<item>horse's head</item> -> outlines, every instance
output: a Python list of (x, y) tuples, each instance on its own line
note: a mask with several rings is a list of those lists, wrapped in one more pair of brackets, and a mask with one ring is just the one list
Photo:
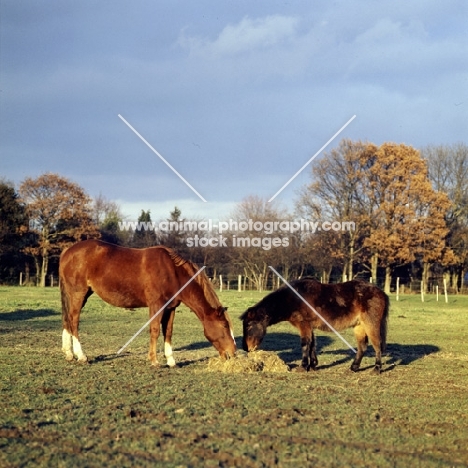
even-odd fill
[(268, 322), (266, 316), (263, 312), (263, 309), (255, 306), (248, 309), (240, 318), (243, 322), (243, 349), (246, 351), (254, 351), (261, 343), (266, 332)]
[(206, 316), (204, 321), (203, 321), (205, 337), (210, 341), (217, 350), (223, 359), (228, 359), (234, 356), (237, 350), (231, 321), (226, 309), (228, 308), (218, 307), (213, 314)]

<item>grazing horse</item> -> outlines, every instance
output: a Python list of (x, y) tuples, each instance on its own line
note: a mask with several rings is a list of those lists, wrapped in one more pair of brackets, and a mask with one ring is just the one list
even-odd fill
[[(63, 323), (62, 344), (67, 360), (73, 360), (75, 354), (79, 361), (88, 361), (82, 350), (78, 335), (80, 313), (90, 295), (94, 292), (106, 302), (114, 306), (125, 308), (149, 307), (150, 319), (199, 271), (195, 264), (184, 259), (167, 247), (159, 246), (142, 249), (135, 249), (122, 247), (97, 240), (85, 240), (74, 245), (61, 253), (59, 270), (62, 305), (62, 319)], [(165, 346), (164, 351), (168, 366), (175, 366), (171, 344), (171, 340), (175, 309), (182, 302), (194, 312), (203, 324), (205, 337), (212, 343), (223, 359), (234, 356), (236, 348), (230, 320), (225, 308), (221, 305), (212, 285), (203, 271), (150, 323), (150, 344), (148, 356), (152, 365), (158, 366), (156, 345), (162, 323)]]
[[(386, 346), (387, 324), (389, 308), (389, 300), (387, 295), (377, 287), (366, 282), (357, 280), (336, 284), (323, 284), (311, 278), (304, 278), (290, 283), (303, 299), (334, 328), (339, 331), (353, 326), (357, 344), (357, 353), (351, 367), (352, 372), (358, 370), (369, 339), (375, 351), (376, 357), (374, 372), (381, 373), (381, 356)], [(284, 286), (264, 297), (260, 302), (246, 310), (240, 318), (243, 322), (243, 347), (245, 351), (255, 350), (260, 344), (266, 332), (267, 327), (283, 321), (288, 321), (300, 331), (302, 354), (302, 366), (305, 370), (316, 369), (318, 363), (313, 330), (332, 331), (288, 286)]]

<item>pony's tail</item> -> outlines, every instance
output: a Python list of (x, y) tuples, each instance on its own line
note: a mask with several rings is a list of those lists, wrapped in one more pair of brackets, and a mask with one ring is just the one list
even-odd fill
[(60, 278), (61, 303), (62, 307), (62, 320), (63, 328), (70, 332), (72, 331), (71, 327), (69, 311), (70, 311), (70, 302), (68, 294), (65, 287), (65, 282), (63, 278)]
[(380, 324), (380, 334), (381, 352), (385, 354), (387, 342), (388, 318), (389, 316), (389, 311), (390, 303), (389, 298), (384, 292), (384, 309), (382, 317)]

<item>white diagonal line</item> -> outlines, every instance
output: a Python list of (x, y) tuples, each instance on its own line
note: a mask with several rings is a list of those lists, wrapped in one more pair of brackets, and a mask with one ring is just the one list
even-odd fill
[(316, 157), (351, 123), (356, 117), (355, 114), (351, 119), (336, 132), (317, 152), (291, 177), (268, 201), (269, 203), (290, 184)]
[(320, 315), (313, 306), (311, 306), (293, 287), (275, 270), (272, 266), (268, 266), (300, 299), (303, 303), (307, 305), (329, 328), (356, 354), (356, 350), (349, 343), (332, 325), (327, 322), (325, 318)]
[(118, 116), (137, 136), (157, 155), (176, 175), (196, 194), (204, 203), (208, 201), (203, 197), (200, 194), (178, 171), (155, 149), (132, 125), (122, 116), (119, 113)]
[(135, 334), (116, 354), (120, 354), (139, 334), (152, 322), (150, 321), (154, 320), (174, 299), (207, 267), (204, 266), (198, 270), (187, 282), (159, 309), (157, 313), (152, 316)]

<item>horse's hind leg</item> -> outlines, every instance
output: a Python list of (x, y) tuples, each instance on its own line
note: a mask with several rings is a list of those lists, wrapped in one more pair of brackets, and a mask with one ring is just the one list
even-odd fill
[(163, 331), (164, 341), (164, 352), (166, 359), (167, 364), (169, 367), (173, 367), (177, 364), (174, 359), (173, 354), (171, 343), (173, 329), (173, 325), (175, 313), (175, 308), (165, 309), (161, 322)]
[(367, 335), (364, 328), (361, 324), (354, 327), (354, 332), (357, 343), (357, 353), (353, 362), (350, 369), (354, 372), (358, 371), (364, 354), (366, 350), (367, 346)]
[(90, 288), (80, 292), (74, 292), (71, 294), (67, 292), (65, 285), (62, 286), (62, 314), (63, 320), (62, 343), (62, 349), (65, 353), (65, 358), (68, 362), (73, 360), (73, 355), (75, 355), (80, 362), (85, 362), (89, 359), (87, 357), (83, 352), (78, 335), (78, 329), (80, 318), (80, 313), (88, 298), (93, 292)]
[(368, 335), (370, 339), (372, 345), (375, 351), (376, 356), (375, 360), (375, 364), (373, 372), (380, 375), (382, 368), (382, 356), (381, 343), (380, 332), (378, 328), (374, 327), (373, 329), (368, 331)]
[(88, 358), (81, 347), (80, 340), (78, 334), (78, 330), (80, 318), (81, 309), (85, 306), (86, 302), (93, 292), (91, 289), (88, 289), (84, 297), (80, 294), (71, 298), (71, 309), (72, 313), (70, 318), (71, 330), (70, 329), (73, 348), (73, 354), (75, 355), (79, 362), (86, 362)]

